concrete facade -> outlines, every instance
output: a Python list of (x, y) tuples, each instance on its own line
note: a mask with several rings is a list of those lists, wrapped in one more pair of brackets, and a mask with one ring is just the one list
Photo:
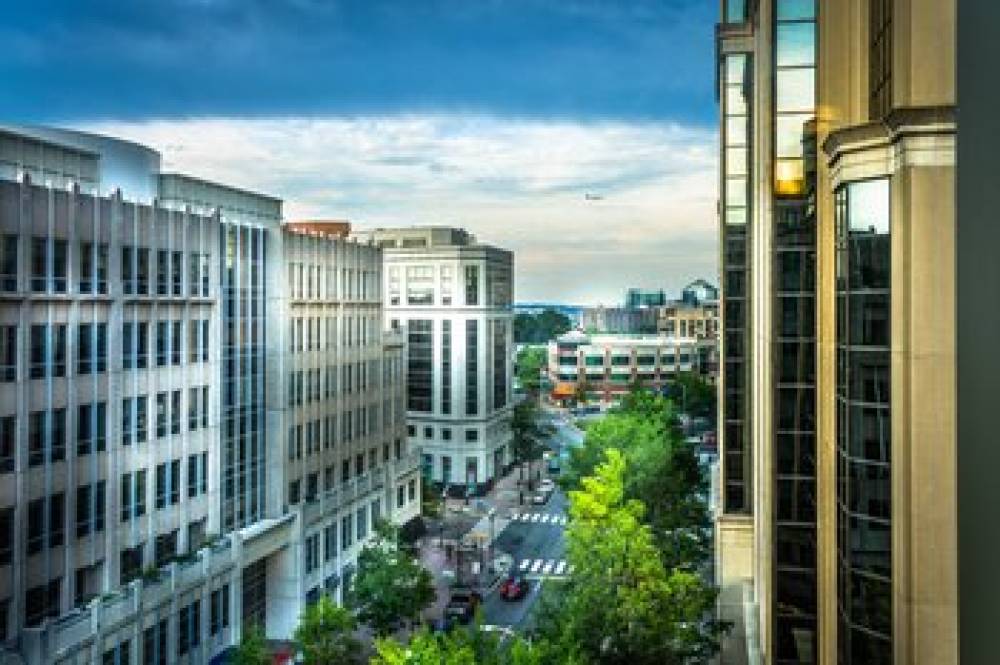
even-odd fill
[[(325, 591), (340, 599), (375, 520), (384, 517), (402, 524), (419, 514), (419, 460), (404, 437), (405, 347), (399, 334), (385, 333), (381, 307), (382, 257), (379, 248), (283, 227), (280, 199), (179, 174), (159, 174), (156, 151), (113, 139), (56, 130), (0, 133), (0, 338), (3, 346), (0, 388), (0, 541), (0, 660), (33, 663), (206, 663), (236, 642), (249, 623), (260, 623), (269, 638), (289, 639), (304, 605)], [(135, 188), (136, 202), (112, 186), (121, 173)]]
[(453, 494), (480, 494), (488, 489), (513, 461), (510, 454), (513, 369), (513, 255), (509, 251), (482, 244), (464, 230), (450, 227), (414, 227), (394, 229), (377, 229), (360, 235), (382, 249), (385, 269), (384, 308), (393, 329), (400, 330), (407, 340), (408, 389), (407, 421), (411, 447), (420, 451), (424, 478)]

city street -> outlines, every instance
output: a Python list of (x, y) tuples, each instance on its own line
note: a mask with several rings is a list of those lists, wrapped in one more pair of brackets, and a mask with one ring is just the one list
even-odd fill
[(530, 626), (531, 612), (538, 600), (541, 588), (547, 579), (565, 576), (568, 572), (568, 563), (565, 557), (564, 531), (566, 526), (567, 499), (558, 489), (544, 506), (526, 506), (519, 510), (497, 539), (495, 546), (499, 550), (510, 554), (513, 559), (512, 571), (525, 576), (531, 582), (528, 594), (524, 599), (511, 601), (502, 599), (496, 589), (491, 590), (484, 599), (484, 623), (524, 629)]

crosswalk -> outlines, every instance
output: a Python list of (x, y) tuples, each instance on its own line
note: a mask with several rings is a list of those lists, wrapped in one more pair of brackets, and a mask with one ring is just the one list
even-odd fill
[(560, 525), (567, 525), (567, 516), (547, 513), (529, 512), (517, 513), (512, 514), (511, 521), (515, 522), (539, 524)]
[(568, 575), (572, 572), (573, 566), (569, 564), (563, 559), (523, 559), (517, 564), (517, 569), (519, 573), (529, 576), (548, 577), (560, 577)]

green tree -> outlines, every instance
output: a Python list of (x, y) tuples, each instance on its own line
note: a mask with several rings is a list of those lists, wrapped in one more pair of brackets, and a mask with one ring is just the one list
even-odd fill
[(361, 644), (354, 638), (353, 634), (357, 627), (357, 621), (350, 611), (337, 605), (329, 596), (323, 595), (318, 602), (308, 605), (292, 638), (307, 665), (327, 665), (360, 663)]
[(717, 406), (717, 388), (700, 375), (692, 372), (685, 372), (677, 375), (668, 385), (668, 390), (672, 391), (671, 397), (677, 401), (678, 405), (686, 409), (687, 413), (693, 417), (709, 418), (714, 420)]
[(541, 387), (541, 373), (547, 363), (547, 351), (545, 347), (524, 347), (518, 354), (515, 364), (517, 377), (522, 387), (529, 396), (536, 396)]
[(233, 665), (269, 665), (272, 661), (272, 655), (268, 647), (263, 631), (259, 625), (253, 624), (247, 627), (233, 653), (232, 660)]
[(349, 595), (350, 603), (357, 611), (358, 619), (369, 625), (377, 635), (383, 636), (392, 632), (401, 621), (413, 621), (436, 599), (432, 576), (418, 561), (400, 547), (398, 528), (383, 519), (375, 524), (375, 537), (358, 556), (358, 569)]
[(683, 566), (695, 569), (708, 563), (711, 553), (711, 522), (707, 504), (707, 480), (700, 467), (692, 445), (686, 442), (680, 434), (674, 404), (661, 396), (642, 390), (638, 390), (624, 396), (618, 409), (588, 427), (583, 445), (571, 451), (569, 462), (560, 482), (569, 490), (579, 487), (581, 479), (592, 474), (608, 449), (615, 448), (623, 451), (628, 469), (625, 488), (626, 498), (641, 500), (646, 507), (645, 521), (652, 529), (664, 562), (668, 567)]
[(433, 635), (424, 630), (417, 632), (405, 644), (390, 638), (378, 639), (375, 644), (376, 655), (371, 659), (371, 665), (575, 665), (581, 661), (571, 659), (543, 642), (529, 643), (519, 635), (502, 642), (495, 634), (486, 632), (478, 624), (470, 629), (459, 629), (445, 634)]
[(536, 315), (524, 313), (517, 314), (514, 318), (513, 326), (515, 343), (524, 344), (544, 344), (571, 329), (572, 323), (569, 317), (549, 307)]
[(675, 664), (703, 662), (716, 653), (720, 627), (710, 620), (716, 593), (695, 571), (666, 567), (658, 553), (652, 529), (644, 523), (645, 507), (640, 501), (627, 498), (625, 484), (627, 462), (622, 452), (611, 447), (592, 475), (581, 479), (581, 489), (570, 492), (570, 521), (566, 532), (568, 557), (574, 571), (561, 590), (558, 603), (546, 602), (539, 628), (543, 640), (561, 645), (569, 652), (575, 648), (585, 662), (616, 665)]
[(516, 405), (513, 411), (511, 419), (511, 429), (512, 433), (511, 450), (515, 463), (522, 465), (522, 481), (524, 464), (528, 464), (528, 474), (530, 480), (532, 463), (541, 458), (547, 440), (552, 434), (552, 428), (540, 424), (538, 403), (532, 400), (524, 400)]

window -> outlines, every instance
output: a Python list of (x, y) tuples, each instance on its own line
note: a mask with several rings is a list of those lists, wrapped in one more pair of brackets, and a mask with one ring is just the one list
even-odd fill
[(14, 450), (16, 439), (16, 416), (11, 415), (0, 417), (0, 473), (6, 473), (13, 471), (15, 459)]
[(473, 265), (469, 265), (464, 267), (465, 285), (465, 304), (468, 306), (479, 306), (479, 266)]
[(893, 61), (892, 44), (893, 0), (869, 0), (869, 120), (883, 119), (892, 108), (892, 79)]
[(45, 292), (47, 289), (47, 255), (48, 243), (46, 238), (42, 237), (32, 237), (31, 242), (31, 249), (30, 280), (31, 290), (37, 292)]
[(137, 322), (137, 341), (136, 364), (137, 368), (147, 368), (149, 361), (149, 351), (148, 338), (149, 326), (148, 322)]
[(66, 336), (67, 326), (64, 324), (57, 324), (50, 327), (52, 335), (53, 352), (52, 357), (52, 375), (58, 377), (65, 376), (67, 363), (67, 343)]
[(406, 266), (407, 305), (432, 305), (434, 297), (434, 270), (433, 266)]
[(7, 292), (13, 292), (17, 291), (18, 260), (18, 236), (14, 234), (5, 234), (0, 237), (0, 290)]
[(46, 618), (53, 618), (59, 616), (60, 606), (60, 600), (61, 578), (57, 578), (44, 584), (30, 588), (25, 592), (25, 624), (30, 627), (38, 625)]
[(173, 460), (170, 464), (170, 502), (172, 505), (179, 503), (181, 482), (180, 479), (180, 460)]
[(28, 430), (29, 466), (36, 466), (42, 464), (45, 458), (45, 438), (46, 424), (45, 422), (46, 412), (42, 411), (36, 411), (29, 414)]
[(16, 378), (17, 356), (17, 326), (13, 325), (2, 325), (0, 328), (0, 382), (13, 382)]
[(408, 365), (408, 383), (407, 406), (408, 410), (419, 412), (432, 412), (432, 376), (433, 370), (432, 357), (433, 353), (432, 346), (432, 320), (413, 320), (409, 322), (408, 333), (409, 352)]
[(156, 494), (155, 501), (155, 507), (157, 510), (165, 508), (167, 503), (167, 466), (164, 462), (156, 466), (155, 489)]
[(161, 392), (156, 394), (156, 438), (161, 438), (167, 435), (167, 392)]
[(147, 441), (148, 400), (146, 395), (135, 397), (135, 440), (140, 443)]
[(123, 292), (127, 295), (135, 293), (135, 283), (134, 248), (124, 245), (121, 249), (121, 279), (123, 288)]
[(106, 401), (97, 403), (83, 404), (78, 406), (77, 425), (77, 455), (82, 456), (105, 450), (106, 432)]
[(45, 499), (41, 498), (30, 501), (28, 505), (28, 524), (27, 553), (31, 555), (39, 552), (43, 549), (44, 541)]
[(168, 258), (169, 254), (167, 250), (157, 250), (157, 267), (156, 290), (157, 295), (165, 296), (168, 292), (168, 269), (169, 271)]
[(478, 367), (478, 320), (466, 320), (466, 394), (465, 407), (466, 415), (471, 416), (477, 415), (479, 411), (479, 404), (478, 381), (479, 376)]
[(445, 415), (451, 414), (452, 408), (452, 374), (451, 369), (452, 339), (452, 322), (445, 319), (442, 324), (441, 357), (441, 413)]
[(337, 530), (336, 521), (324, 528), (324, 561), (329, 562), (335, 558), (337, 550)]
[(172, 252), (171, 273), (172, 294), (179, 297), (182, 293), (183, 253), (179, 251)]
[(29, 377), (33, 379), (46, 377), (48, 362), (48, 326), (41, 324), (33, 324), (30, 329), (30, 356)]
[(142, 295), (147, 295), (149, 292), (149, 256), (150, 252), (149, 248), (140, 248), (136, 248), (136, 293)]
[(50, 427), (49, 436), (50, 456), (52, 461), (56, 461), (65, 459), (66, 438), (66, 411), (64, 407), (50, 412)]
[(181, 363), (181, 350), (182, 322), (178, 320), (172, 322), (171, 329), (172, 329), (171, 342), (171, 364), (178, 367)]
[(6, 565), (11, 563), (14, 539), (14, 507), (0, 509), (0, 565)]
[(172, 391), (171, 396), (170, 419), (171, 424), (170, 429), (172, 434), (179, 434), (181, 430), (181, 392), (179, 389)]
[(156, 324), (156, 341), (155, 345), (156, 350), (155, 354), (156, 358), (155, 362), (158, 367), (166, 366), (168, 361), (168, 348), (169, 322), (159, 320)]
[(188, 420), (188, 429), (193, 431), (198, 429), (200, 420), (198, 410), (199, 395), (202, 389), (195, 387), (189, 389)]

